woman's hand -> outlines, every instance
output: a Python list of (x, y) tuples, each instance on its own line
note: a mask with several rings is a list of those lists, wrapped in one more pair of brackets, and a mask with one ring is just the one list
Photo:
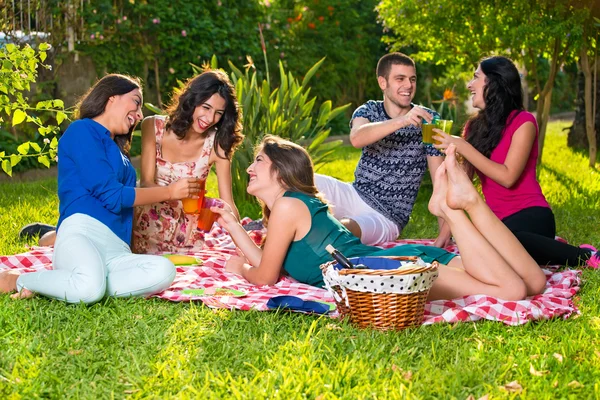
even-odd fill
[(433, 131), (436, 134), (432, 137), (440, 144), (434, 143), (433, 146), (439, 150), (443, 150), (447, 149), (450, 144), (454, 144), (457, 148), (458, 152), (461, 148), (463, 143), (465, 142), (463, 138), (459, 136), (453, 136), (448, 134), (440, 129), (434, 128)]
[[(231, 256), (227, 261), (225, 265), (225, 270), (236, 274), (241, 275), (244, 268), (244, 265), (248, 263), (247, 259), (245, 257), (241, 256), (237, 255), (239, 256)], [(238, 248), (238, 250), (238, 255), (240, 252)]]
[(223, 201), (221, 201), (219, 206), (214, 206), (210, 208), (211, 211), (219, 215), (217, 222), (224, 228), (229, 232), (233, 226), (239, 224), (239, 220), (233, 211), (230, 205)]
[(179, 180), (168, 185), (169, 195), (169, 200), (179, 200), (185, 198), (198, 198), (198, 194), (201, 188), (201, 181), (197, 178), (184, 178)]

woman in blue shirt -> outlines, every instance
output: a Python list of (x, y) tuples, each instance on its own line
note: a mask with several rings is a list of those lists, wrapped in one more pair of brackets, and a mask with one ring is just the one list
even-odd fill
[(53, 259), (53, 270), (18, 275), (7, 273), (0, 274), (0, 291), (18, 290), (15, 298), (29, 297), (35, 293), (72, 303), (95, 303), (106, 295), (117, 297), (148, 296), (163, 291), (171, 284), (175, 276), (175, 266), (165, 257), (131, 254), (130, 246), (134, 206), (197, 196), (200, 185), (197, 179), (183, 179), (164, 187), (136, 188), (136, 173), (129, 160), (128, 153), (132, 132), (137, 122), (141, 120), (142, 90), (138, 79), (112, 73), (99, 80), (84, 96), (78, 107), (78, 119), (71, 124), (58, 142), (58, 190), (60, 215)]

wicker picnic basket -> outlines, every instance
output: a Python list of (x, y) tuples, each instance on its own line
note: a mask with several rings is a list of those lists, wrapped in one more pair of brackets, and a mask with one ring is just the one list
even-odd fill
[[(384, 258), (399, 261), (404, 265), (399, 269), (340, 269), (335, 272), (336, 261), (326, 263), (321, 266), (327, 288), (332, 291), (337, 304), (337, 309), (341, 316), (349, 318), (352, 323), (360, 328), (370, 327), (379, 330), (398, 330), (421, 324), (423, 320), (425, 303), (432, 284), (438, 275), (438, 263), (427, 264), (416, 257), (366, 257), (361, 260), (372, 258)], [(366, 282), (370, 287), (362, 286)], [(336, 276), (332, 280), (332, 273)]]

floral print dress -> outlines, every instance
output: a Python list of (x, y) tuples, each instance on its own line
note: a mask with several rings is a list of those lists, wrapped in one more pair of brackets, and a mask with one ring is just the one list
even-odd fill
[[(183, 252), (194, 252), (202, 250), (204, 242), (204, 232), (197, 228), (198, 216), (184, 213), (181, 200), (157, 203), (137, 207), (134, 220), (132, 248), (134, 253), (149, 254), (160, 252), (178, 253)], [(156, 168), (155, 183), (161, 186), (166, 186), (182, 178), (196, 177), (205, 180), (210, 170), (209, 159), (213, 146), (216, 131), (211, 130), (205, 140), (200, 157), (196, 161), (172, 163), (164, 159), (162, 155), (162, 140), (164, 136), (166, 120), (164, 116), (155, 116), (156, 149)]]

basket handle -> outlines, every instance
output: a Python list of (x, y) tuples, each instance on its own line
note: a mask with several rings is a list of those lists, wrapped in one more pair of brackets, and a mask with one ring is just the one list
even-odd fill
[(419, 257), (415, 256), (378, 256), (378, 258), (383, 258), (401, 261), (417, 261)]

